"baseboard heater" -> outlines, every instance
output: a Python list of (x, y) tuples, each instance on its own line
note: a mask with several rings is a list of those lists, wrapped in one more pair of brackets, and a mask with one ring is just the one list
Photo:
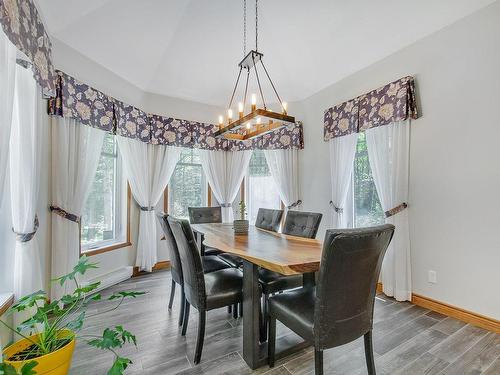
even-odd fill
[(117, 284), (123, 281), (127, 280), (131, 278), (133, 273), (133, 266), (126, 266), (97, 277), (88, 280), (83, 282), (82, 285), (88, 285), (100, 281), (101, 283), (99, 287), (94, 291), (97, 292)]

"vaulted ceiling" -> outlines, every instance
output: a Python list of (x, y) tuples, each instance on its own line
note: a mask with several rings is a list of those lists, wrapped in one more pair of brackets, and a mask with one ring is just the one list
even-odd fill
[[(51, 36), (74, 49), (138, 87), (143, 91), (223, 106), (229, 98), (243, 53), (243, 0), (37, 0), (37, 4)], [(304, 99), (325, 87), (452, 23), (495, 1), (492, 0), (289, 0), (259, 0), (259, 50), (264, 53), (264, 61), (284, 100), (293, 101)], [(254, 0), (247, 0), (248, 48), (254, 46)], [(272, 95), (267, 87), (266, 96)]]

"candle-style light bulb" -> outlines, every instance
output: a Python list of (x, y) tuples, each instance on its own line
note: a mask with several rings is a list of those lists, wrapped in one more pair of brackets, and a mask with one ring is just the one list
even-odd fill
[(256, 110), (256, 106), (257, 100), (256, 94), (252, 94), (251, 97), (251, 107), (252, 111), (255, 111)]
[(250, 122), (246, 124), (246, 128), (249, 129), (251, 129), (251, 123)]
[(287, 102), (282, 102), (282, 104), (283, 114), (287, 114), (288, 105)]
[(261, 123), (261, 119), (259, 116), (256, 120), (257, 125), (260, 125)]
[(231, 121), (233, 116), (233, 112), (232, 109), (228, 109), (227, 114), (228, 119)]
[(224, 120), (224, 119), (222, 115), (220, 115), (219, 118), (219, 125), (221, 125), (222, 127)]
[(238, 108), (239, 118), (242, 118), (243, 116), (244, 106), (242, 102), (239, 102), (238, 104)]

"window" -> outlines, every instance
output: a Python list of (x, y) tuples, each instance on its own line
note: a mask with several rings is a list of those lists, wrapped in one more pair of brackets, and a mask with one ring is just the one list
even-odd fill
[(370, 166), (365, 134), (364, 132), (359, 133), (354, 163), (353, 180), (354, 214), (354, 227), (368, 227), (385, 223), (384, 213), (381, 206), (373, 179)]
[(245, 181), (245, 190), (248, 218), (251, 224), (254, 224), (257, 216), (258, 210), (260, 208), (281, 209), (281, 200), (274, 181), (267, 164), (264, 152), (261, 150), (254, 150), (250, 161), (247, 175)]
[(168, 188), (168, 211), (171, 216), (182, 218), (188, 218), (188, 207), (202, 207), (207, 206), (207, 184), (200, 160), (199, 150), (184, 148), (181, 153), (179, 162), (177, 164), (170, 181)]
[(122, 174), (121, 158), (118, 153), (116, 140), (112, 134), (106, 134), (104, 141), (98, 166), (91, 191), (84, 207), (81, 225), (81, 242), (82, 252), (88, 252), (93, 250), (105, 248), (122, 243), (128, 245), (127, 221), (128, 215), (128, 202), (126, 182)]

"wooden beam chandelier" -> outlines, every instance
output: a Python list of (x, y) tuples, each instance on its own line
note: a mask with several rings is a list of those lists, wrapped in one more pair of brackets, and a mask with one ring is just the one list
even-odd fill
[[(287, 103), (282, 101), (272, 80), (263, 62), (263, 54), (258, 51), (258, 0), (255, 0), (255, 49), (246, 54), (246, 0), (244, 0), (244, 59), (238, 64), (239, 72), (237, 78), (227, 110), (227, 125), (224, 125), (225, 121), (223, 116), (219, 116), (219, 130), (214, 133), (216, 137), (224, 137), (228, 139), (239, 140), (243, 141), (252, 139), (275, 130), (295, 123), (295, 118), (287, 114)], [(264, 97), (258, 70), (258, 64), (262, 67), (281, 108), (281, 112), (275, 112), (268, 109)], [(253, 71), (258, 85), (261, 101), (263, 108), (257, 108), (257, 94), (251, 94), (251, 101), (250, 112), (245, 115), (249, 79)], [(246, 81), (243, 98), (243, 101), (238, 103), (238, 118), (233, 120), (233, 111), (231, 107), (244, 69), (246, 72)]]

